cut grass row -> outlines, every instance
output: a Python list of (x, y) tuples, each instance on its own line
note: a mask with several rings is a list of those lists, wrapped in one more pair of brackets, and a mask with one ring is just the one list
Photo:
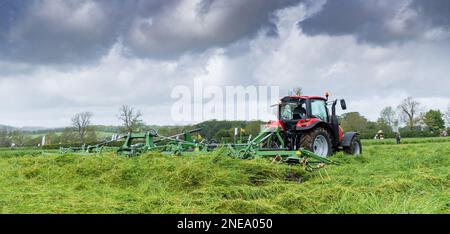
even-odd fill
[(340, 154), (333, 157), (342, 164), (329, 166), (324, 170), (308, 173), (297, 166), (276, 165), (267, 160), (241, 160), (222, 156), (220, 152), (196, 157), (179, 157), (150, 154), (132, 158), (120, 157), (113, 154), (97, 156), (63, 155), (15, 155), (7, 157), (0, 157), (0, 213), (7, 213), (450, 213), (449, 171), (450, 167), (450, 142), (438, 143), (431, 144), (422, 143), (407, 145), (368, 145), (361, 157), (351, 157)]

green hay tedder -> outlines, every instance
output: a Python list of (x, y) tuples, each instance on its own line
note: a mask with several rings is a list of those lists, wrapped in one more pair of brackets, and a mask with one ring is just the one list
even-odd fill
[[(220, 148), (224, 150), (225, 154), (236, 158), (245, 159), (251, 159), (259, 157), (272, 158), (274, 162), (282, 162), (294, 164), (301, 164), (310, 170), (323, 167), (326, 164), (334, 164), (332, 160), (319, 156), (308, 150), (301, 148), (297, 150), (291, 150), (287, 149), (281, 136), (281, 129), (278, 127), (275, 128), (269, 127), (263, 130), (255, 137), (246, 143), (236, 144), (228, 144), (206, 143), (206, 141), (197, 142), (192, 135), (202, 130), (200, 129), (186, 130), (179, 134), (166, 137), (158, 134), (155, 129), (144, 133), (130, 133), (110, 141), (103, 142), (97, 145), (65, 148), (60, 148), (60, 153), (75, 152), (86, 154), (94, 153), (98, 154), (112, 149), (116, 150), (117, 154), (127, 156), (136, 156), (148, 152), (157, 152), (168, 155), (184, 156), (206, 154)], [(108, 147), (109, 143), (123, 140), (123, 144), (119, 147)], [(274, 141), (281, 142), (280, 147), (276, 148), (267, 147)]]
[[(363, 151), (358, 132), (348, 132), (344, 133), (339, 124), (336, 112), (336, 105), (338, 100), (328, 101), (328, 92), (325, 97), (309, 96), (290, 96), (282, 98), (277, 105), (278, 111), (278, 120), (269, 122), (265, 125), (258, 135), (253, 138), (250, 137), (246, 143), (236, 143), (228, 144), (208, 143), (204, 140), (199, 142), (195, 140), (192, 134), (200, 132), (201, 129), (186, 130), (181, 133), (167, 137), (159, 134), (153, 129), (144, 133), (132, 133), (92, 146), (61, 148), (61, 152), (101, 153), (106, 150), (115, 150), (119, 155), (136, 156), (148, 152), (159, 152), (163, 154), (183, 156), (205, 154), (219, 148), (224, 150), (225, 154), (239, 159), (251, 159), (259, 157), (271, 158), (276, 162), (280, 162), (300, 164), (311, 170), (335, 163), (327, 157), (340, 150), (348, 154), (359, 155)], [(124, 141), (120, 148), (108, 147), (109, 144), (118, 141)], [(342, 109), (346, 109), (345, 100), (340, 101)], [(327, 108), (331, 105), (331, 111)]]

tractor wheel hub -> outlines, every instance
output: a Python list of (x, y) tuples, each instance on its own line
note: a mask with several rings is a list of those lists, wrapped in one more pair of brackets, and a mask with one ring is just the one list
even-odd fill
[(314, 139), (313, 146), (313, 152), (318, 155), (322, 157), (327, 157), (328, 155), (329, 145), (328, 147), (328, 142), (324, 136), (320, 135), (319, 135)]

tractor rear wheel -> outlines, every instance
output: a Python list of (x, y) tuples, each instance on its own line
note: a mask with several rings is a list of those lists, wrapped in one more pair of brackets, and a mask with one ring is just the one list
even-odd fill
[(311, 151), (316, 154), (322, 157), (326, 157), (331, 155), (332, 154), (332, 150), (330, 136), (328, 131), (323, 128), (319, 127), (318, 127), (302, 134), (300, 141), (300, 147), (304, 148)]
[(354, 136), (351, 141), (350, 144), (350, 146), (344, 148), (344, 152), (347, 154), (356, 155), (360, 155), (362, 152), (362, 145), (360, 140), (358, 136)]

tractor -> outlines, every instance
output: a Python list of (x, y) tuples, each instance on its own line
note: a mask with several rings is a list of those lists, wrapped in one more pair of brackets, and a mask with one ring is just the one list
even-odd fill
[[(327, 157), (342, 149), (346, 154), (358, 155), (362, 153), (362, 147), (358, 132), (348, 132), (344, 133), (340, 125), (336, 112), (336, 107), (338, 99), (330, 101), (328, 99), (329, 94), (326, 92), (325, 97), (317, 96), (287, 96), (282, 98), (277, 105), (278, 121), (269, 123), (273, 126), (275, 123), (281, 130), (281, 135), (283, 139), (285, 147), (289, 150), (307, 149), (322, 157)], [(340, 99), (340, 105), (343, 110), (346, 110), (346, 104), (344, 99)], [(270, 146), (274, 148), (279, 146), (275, 144)], [(328, 107), (331, 105), (331, 113)]]

